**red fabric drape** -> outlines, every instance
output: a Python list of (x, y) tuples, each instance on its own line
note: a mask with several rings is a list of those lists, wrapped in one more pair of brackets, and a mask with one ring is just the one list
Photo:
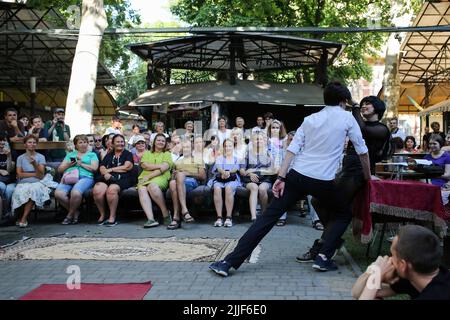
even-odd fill
[(448, 208), (444, 208), (441, 197), (441, 192), (440, 187), (425, 183), (413, 181), (376, 180), (378, 181), (370, 181), (358, 194), (355, 199), (353, 209), (353, 214), (357, 224), (354, 223), (354, 229), (357, 234), (361, 233), (361, 238), (362, 242), (370, 241), (372, 229), (372, 219), (371, 212), (375, 212), (388, 215), (427, 221), (431, 221), (441, 225), (443, 220), (449, 220), (450, 216)]

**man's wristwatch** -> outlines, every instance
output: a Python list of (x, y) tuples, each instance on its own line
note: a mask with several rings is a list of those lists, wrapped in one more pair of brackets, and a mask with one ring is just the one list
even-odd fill
[(352, 105), (352, 109), (356, 108), (360, 109), (360, 105), (357, 103), (353, 103)]
[(277, 180), (279, 180), (283, 182), (287, 181), (286, 180), (286, 177), (278, 176), (277, 175)]

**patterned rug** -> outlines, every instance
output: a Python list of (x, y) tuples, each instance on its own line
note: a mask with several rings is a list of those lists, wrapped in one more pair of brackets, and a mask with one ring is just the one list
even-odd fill
[(237, 243), (236, 239), (214, 239), (204, 238), (192, 239), (162, 238), (129, 239), (121, 238), (54, 238), (36, 238), (25, 241), (4, 249), (0, 251), (0, 260), (78, 260), (118, 260), (141, 261), (187, 261), (210, 262), (221, 260), (229, 253), (233, 250)]

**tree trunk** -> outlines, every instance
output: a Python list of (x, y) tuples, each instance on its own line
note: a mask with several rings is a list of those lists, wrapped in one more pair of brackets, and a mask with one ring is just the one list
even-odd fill
[(66, 123), (70, 126), (72, 137), (78, 134), (88, 134), (91, 130), (91, 123), (93, 114), (94, 98), (97, 76), (97, 69), (99, 52), (103, 33), (108, 25), (106, 15), (103, 4), (103, 0), (83, 0), (82, 5), (82, 16), (77, 45), (73, 63), (66, 105)]
[(385, 117), (387, 119), (398, 116), (398, 107), (400, 96), (400, 83), (398, 71), (399, 55), (400, 45), (399, 41), (395, 38), (395, 34), (391, 34), (389, 38), (387, 48), (385, 60), (385, 67), (383, 83), (384, 89), (384, 98), (386, 106), (386, 110)]

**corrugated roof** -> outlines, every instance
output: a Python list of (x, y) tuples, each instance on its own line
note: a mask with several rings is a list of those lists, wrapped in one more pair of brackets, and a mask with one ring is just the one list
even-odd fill
[(447, 112), (450, 111), (450, 100), (444, 100), (446, 101), (441, 101), (441, 102), (426, 109), (421, 112), (418, 113), (418, 116), (424, 116), (433, 113), (443, 112)]
[[(65, 107), (67, 98), (67, 88), (40, 88), (36, 94), (36, 102), (37, 106), (35, 113), (39, 113), (39, 110), (46, 106), (54, 108), (55, 107)], [(114, 99), (111, 95), (108, 90), (103, 87), (96, 87), (94, 95), (94, 116), (111, 116), (116, 114), (117, 105)], [(29, 92), (20, 88), (0, 88), (0, 101), (4, 102), (23, 103), (28, 104), (30, 100)]]
[(231, 85), (226, 81), (173, 85), (165, 85), (157, 87), (144, 93), (130, 103), (129, 106), (136, 107), (182, 103), (205, 101), (218, 102), (256, 102), (270, 104), (309, 105), (323, 105), (323, 90), (320, 86), (311, 84), (294, 84), (268, 83), (253, 81), (238, 80), (235, 85)]

